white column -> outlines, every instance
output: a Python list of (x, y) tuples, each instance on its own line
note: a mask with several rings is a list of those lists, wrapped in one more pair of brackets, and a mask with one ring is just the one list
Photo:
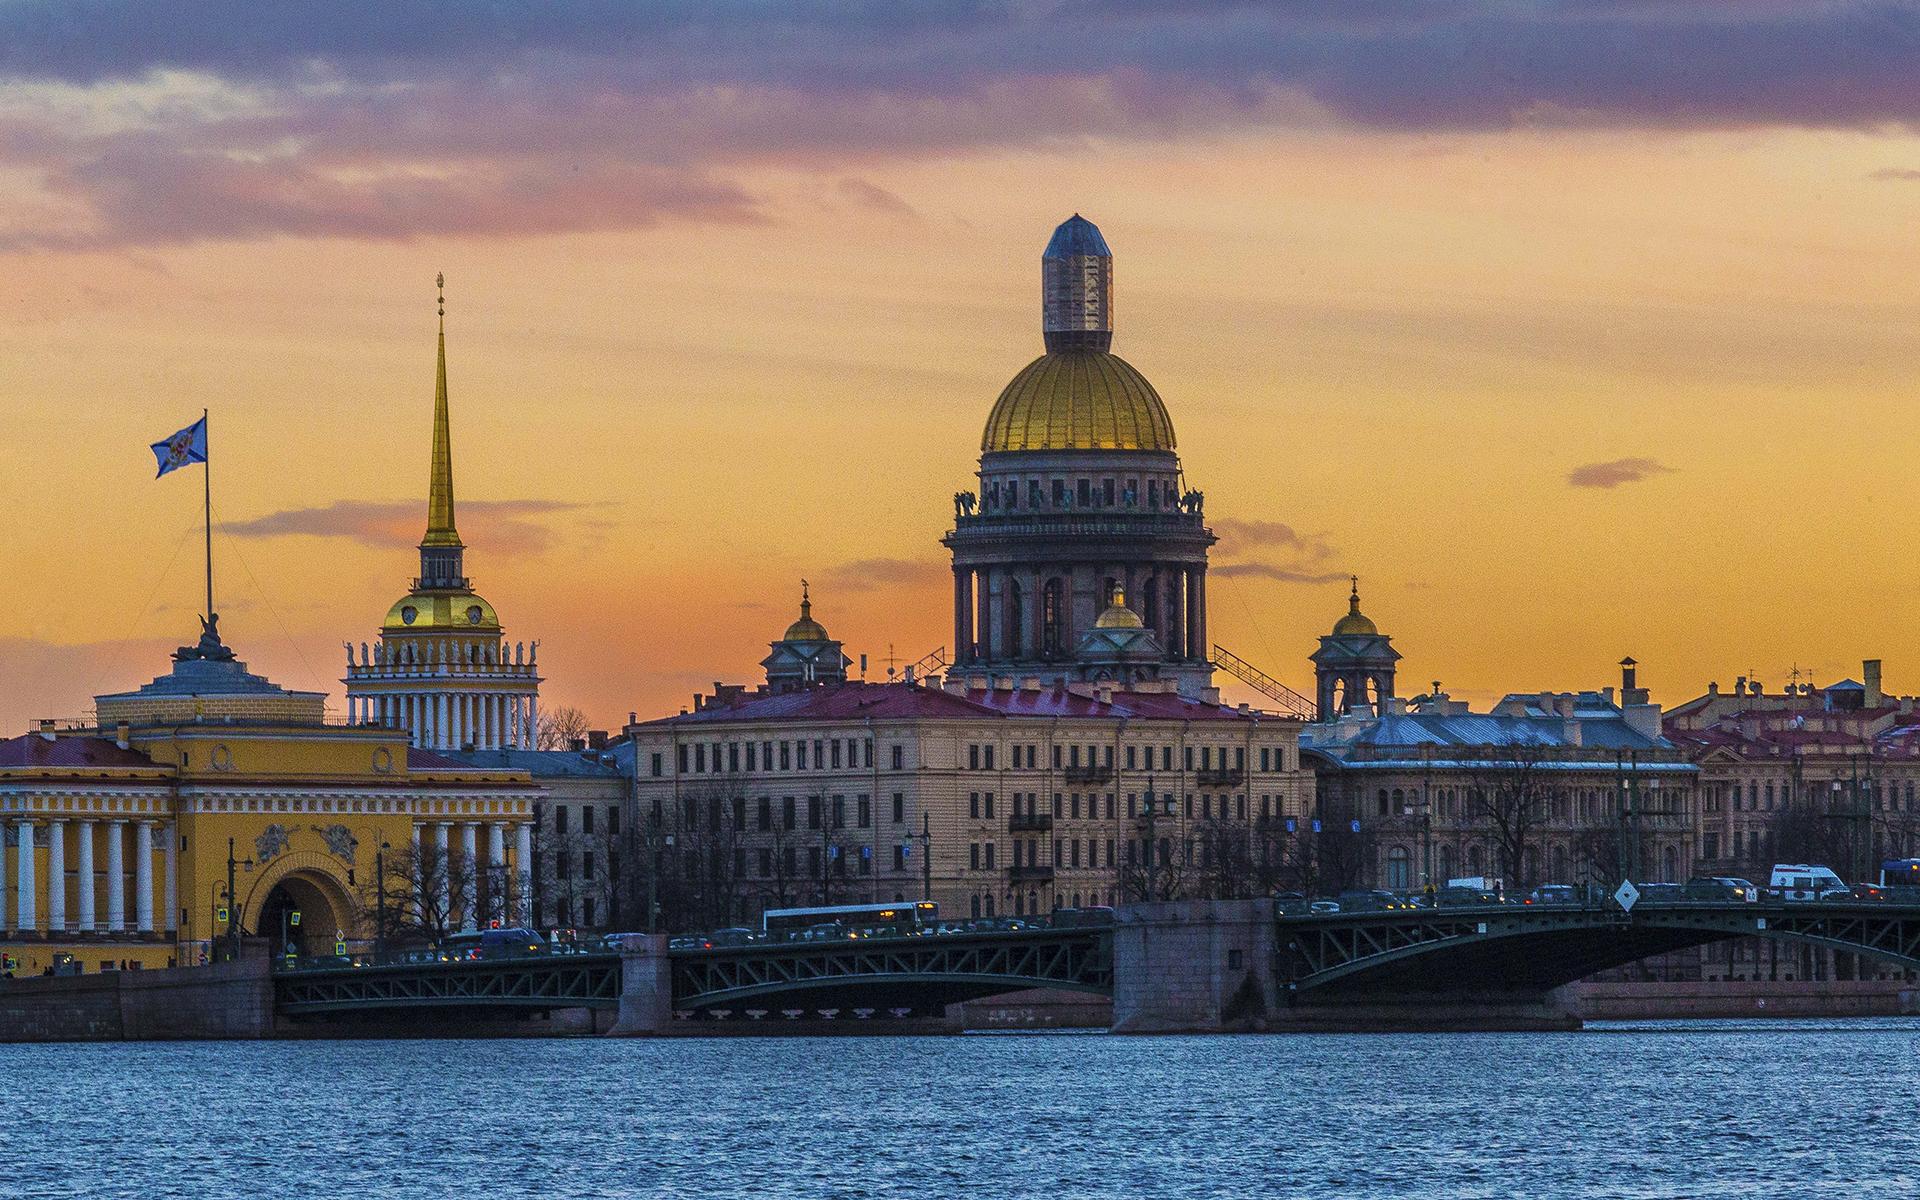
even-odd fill
[(511, 881), (506, 870), (506, 857), (503, 825), (497, 821), (488, 823), (488, 856), (490, 885), (498, 889), (491, 899), (489, 908), (498, 914), (504, 925), (512, 913), (507, 901)]
[(478, 696), (479, 720), (479, 727), (476, 745), (478, 749), (489, 750), (493, 749), (493, 731), (495, 727), (494, 696), (489, 693)]
[(149, 821), (136, 822), (135, 902), (137, 932), (153, 933), (153, 890), (152, 867), (153, 845), (153, 823)]
[(67, 928), (67, 916), (65, 898), (65, 834), (66, 822), (62, 820), (51, 820), (48, 827), (48, 856), (49, 860), (47, 910), (48, 928), (50, 933), (64, 932)]
[(165, 930), (172, 933), (177, 929), (178, 901), (177, 862), (178, 837), (176, 825), (170, 821), (161, 829), (164, 837), (164, 897), (166, 909), (164, 923)]
[(538, 740), (538, 708), (537, 695), (528, 695), (527, 700), (527, 717), (525, 741), (525, 747), (529, 749), (537, 748)]
[(536, 919), (531, 907), (533, 874), (532, 831), (531, 821), (519, 823), (517, 827), (515, 874), (515, 885), (519, 898), (520, 923), (531, 927)]
[(81, 932), (92, 932), (96, 927), (97, 911), (95, 893), (94, 845), (97, 823), (93, 821), (80, 821), (78, 827), (79, 840), (77, 868), (78, 878), (77, 896), (78, 914), (77, 929)]
[(122, 820), (111, 820), (107, 826), (107, 930), (111, 932), (122, 932), (125, 928), (125, 901), (123, 841), (126, 822)]
[(16, 929), (28, 931), (38, 928), (35, 900), (35, 875), (33, 823), (27, 820), (19, 820), (16, 825), (18, 840), (16, 860), (17, 891), (16, 912)]
[(440, 865), (438, 892), (438, 906), (443, 918), (450, 928), (452, 924), (452, 900), (450, 888), (452, 869), (450, 853), (450, 823), (440, 821), (435, 828), (435, 839)]
[(477, 833), (478, 827), (476, 822), (464, 822), (461, 827), (463, 860), (468, 866), (463, 883), (461, 902), (461, 927), (463, 931), (471, 931), (477, 928), (476, 917), (477, 900), (476, 877), (479, 866), (477, 847)]
[(507, 696), (508, 713), (505, 737), (507, 748), (520, 748), (521, 712), (520, 698), (516, 695)]
[(448, 749), (449, 740), (447, 734), (450, 723), (450, 697), (443, 693), (435, 697), (435, 724), (433, 749)]

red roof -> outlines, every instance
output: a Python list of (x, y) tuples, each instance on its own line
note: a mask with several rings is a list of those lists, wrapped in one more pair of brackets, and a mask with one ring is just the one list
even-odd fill
[(1254, 714), (1169, 693), (1114, 691), (1110, 704), (1057, 687), (1039, 690), (972, 689), (962, 693), (903, 683), (850, 682), (770, 695), (754, 694), (692, 712), (639, 724), (640, 729), (771, 721), (845, 723), (852, 721), (935, 718), (1064, 717), (1231, 721), (1252, 720)]
[(144, 754), (130, 749), (122, 749), (113, 739), (84, 736), (62, 736), (49, 740), (36, 732), (0, 741), (0, 768), (16, 768), (157, 767), (156, 763)]

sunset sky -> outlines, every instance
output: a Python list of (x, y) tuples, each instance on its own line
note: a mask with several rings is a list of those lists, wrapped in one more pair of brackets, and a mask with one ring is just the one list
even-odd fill
[(0, 456), (9, 538), (0, 584), (0, 730), (87, 711), (92, 694), (141, 684), (198, 631), (199, 469), (155, 479), (148, 445), (210, 409), (221, 631), (257, 671), (341, 698), (342, 641), (367, 641), (417, 569), (431, 429), (435, 272), (444, 270), (457, 492), (469, 572), (516, 639), (540, 639), (544, 704), (577, 704), (599, 725), (674, 711), (713, 680), (749, 680), (811, 579), (817, 616), (876, 677), (949, 641), (951, 584), (939, 545), (999, 388), (1039, 351), (1039, 254), (1054, 224), (1077, 210), (1099, 223), (1116, 255), (1116, 349), (1158, 386), (1217, 534), (1210, 605), (1214, 639), (1305, 691), (1314, 642), (1344, 610), (1347, 573), (1403, 655), (1403, 693), (1435, 681), (1479, 705), (1509, 690), (1606, 686), (1626, 653), (1666, 704), (1753, 672), (1776, 690), (1796, 665), (1826, 683), (1884, 656), (1889, 689), (1920, 693), (1914, 344), (1920, 321), (1920, 12), (1914, 5), (1743, 0), (1301, 0), (1295, 3), (671, 3), (198, 5), (0, 1), (0, 397), (12, 419)]

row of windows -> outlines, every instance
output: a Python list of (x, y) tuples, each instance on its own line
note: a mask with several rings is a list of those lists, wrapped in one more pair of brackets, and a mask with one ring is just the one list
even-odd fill
[[(873, 743), (871, 738), (816, 738), (738, 742), (684, 743), (675, 746), (678, 774), (734, 773), (746, 772), (873, 768)], [(650, 763), (652, 776), (659, 777), (664, 774), (663, 754), (653, 752)], [(899, 769), (901, 754), (895, 746), (895, 769)]]
[[(571, 822), (569, 805), (556, 804), (553, 809), (553, 830), (555, 835), (563, 837), (568, 834)], [(600, 826), (609, 839), (618, 837), (620, 828), (618, 807), (606, 806)], [(583, 835), (590, 837), (596, 833), (596, 807), (583, 805), (579, 810), (579, 832)]]
[[(1916, 785), (1912, 781), (1883, 784), (1877, 781), (1856, 781), (1850, 780), (1803, 781), (1800, 794), (1810, 799), (1823, 797), (1851, 799), (1856, 795), (1864, 798), (1874, 811), (1899, 811), (1903, 806), (1907, 812), (1920, 812), (1920, 802), (1916, 796)], [(1794, 792), (1791, 781), (1783, 781), (1776, 786), (1774, 782), (1738, 784), (1709, 786), (1705, 808), (1710, 812), (1721, 812), (1724, 785), (1733, 811), (1774, 811), (1777, 805), (1785, 806)]]
[[(1051, 798), (1051, 816), (1057, 819), (1081, 819), (1084, 811), (1085, 819), (1101, 819), (1104, 798), (1104, 819), (1115, 819), (1116, 797), (1113, 792), (1104, 795), (1054, 792)], [(1248, 801), (1244, 794), (1238, 796), (1199, 794), (1186, 796), (1184, 808), (1187, 819), (1248, 819)], [(1140, 800), (1137, 793), (1127, 793), (1124, 813), (1130, 819), (1149, 814), (1177, 815), (1179, 811), (1174, 793), (1164, 793), (1162, 807), (1154, 809), (1150, 793), (1145, 801)], [(969, 818), (974, 819), (993, 819), (995, 815), (995, 793), (969, 793)], [(1039, 816), (1039, 793), (1010, 793), (1013, 818)], [(1265, 819), (1276, 811), (1271, 794), (1261, 797), (1260, 815)]]
[[(729, 824), (734, 832), (744, 832), (748, 829), (749, 803), (748, 798), (736, 797), (729, 802), (714, 796), (703, 803), (697, 798), (683, 799), (681, 813), (682, 827), (690, 832), (706, 831), (719, 832)], [(835, 829), (847, 829), (850, 812), (849, 799), (844, 793), (829, 796), (811, 795), (803, 798), (807, 830), (821, 830), (825, 824)], [(776, 810), (780, 828), (791, 831), (799, 827), (800, 798), (789, 796), (779, 797), (777, 811), (775, 797), (763, 796), (752, 802), (754, 828), (764, 833), (775, 828)], [(855, 827), (865, 829), (873, 824), (872, 804), (869, 795), (862, 793), (852, 797), (851, 814)], [(899, 824), (905, 820), (904, 793), (892, 793), (889, 810), (892, 823)], [(660, 801), (655, 799), (652, 812), (656, 820), (662, 815)]]
[[(1246, 746), (1189, 746), (1181, 747), (1183, 769), (1190, 771), (1244, 770), (1246, 765)], [(1055, 769), (1112, 768), (1114, 764), (1114, 747), (1110, 745), (1053, 744), (1051, 748), (1051, 767)], [(1128, 770), (1154, 770), (1156, 746), (1129, 746), (1123, 748), (1124, 767)], [(995, 744), (975, 743), (968, 746), (967, 762), (970, 770), (995, 770)], [(1038, 769), (1038, 744), (1015, 744), (1010, 747), (1013, 769)], [(1285, 747), (1261, 747), (1259, 759), (1261, 771), (1285, 770)], [(1158, 746), (1159, 770), (1174, 770), (1174, 746)]]
[[(1099, 508), (1135, 508), (1140, 506), (1141, 493), (1138, 478), (1092, 477), (1081, 476), (1073, 479), (1054, 477), (1046, 481), (1036, 478), (1026, 479), (1024, 508), (1030, 511)], [(1020, 479), (987, 481), (982, 507), (984, 511), (1018, 511), (1023, 507)], [(1178, 507), (1179, 499), (1173, 482), (1149, 478), (1146, 484), (1146, 507), (1150, 510), (1173, 510)]]

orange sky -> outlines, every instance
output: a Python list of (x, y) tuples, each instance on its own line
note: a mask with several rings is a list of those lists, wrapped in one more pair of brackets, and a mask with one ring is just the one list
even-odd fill
[[(445, 270), (456, 477), (468, 570), (515, 637), (540, 639), (545, 704), (578, 704), (599, 725), (672, 711), (713, 680), (749, 680), (811, 578), (818, 617), (875, 676), (948, 640), (950, 594), (938, 540), (975, 465), (981, 425), (1000, 387), (1038, 351), (1038, 256), (1053, 224), (1077, 209), (1099, 223), (1116, 254), (1116, 351), (1147, 373), (1170, 406), (1187, 475), (1215, 523), (1284, 523), (1294, 541), (1227, 533), (1214, 558), (1334, 581), (1215, 575), (1214, 638), (1304, 691), (1314, 639), (1344, 610), (1345, 572), (1359, 573), (1366, 607), (1403, 653), (1403, 693), (1437, 680), (1478, 704), (1509, 690), (1606, 686), (1626, 653), (1667, 704), (1751, 670), (1776, 689), (1795, 665), (1828, 682), (1881, 655), (1892, 690), (1920, 691), (1909, 525), (1916, 503), (1909, 343), (1920, 319), (1919, 183), (1874, 174), (1920, 164), (1920, 144), (1905, 132), (1596, 130), (1577, 127), (1444, 132), (1295, 127), (912, 156), (876, 153), (841, 168), (763, 160), (735, 174), (760, 202), (757, 215), (618, 229), (373, 239), (285, 234), (110, 248), (26, 248), (2, 255), (0, 395), (13, 419), (0, 459), (11, 536), (0, 584), (0, 729), (86, 711), (91, 693), (140, 684), (196, 629), (200, 478), (190, 471), (154, 481), (148, 445), (211, 407), (217, 519), (282, 528), (299, 511), (353, 506), (307, 520), (348, 532), (219, 536), (215, 564), (227, 641), (278, 683), (339, 693), (342, 640), (367, 641), (415, 571), (432, 419), (433, 273)], [(1650, 459), (1644, 478), (1603, 489), (1568, 484), (1582, 465)]]

